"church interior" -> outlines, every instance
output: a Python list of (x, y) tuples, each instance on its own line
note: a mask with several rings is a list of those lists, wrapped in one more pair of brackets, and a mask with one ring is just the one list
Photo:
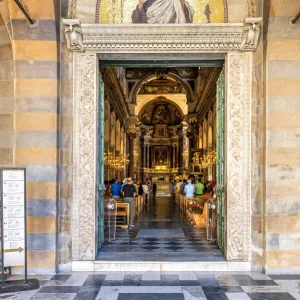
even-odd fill
[[(128, 66), (123, 67), (99, 66), (104, 88), (104, 155), (105, 201), (104, 238), (98, 253), (98, 260), (130, 260), (134, 252), (135, 260), (154, 260), (158, 258), (169, 261), (187, 260), (206, 261), (224, 260), (222, 245), (224, 226), (219, 220), (223, 218), (224, 203), (220, 203), (218, 210), (212, 210), (213, 217), (209, 219), (209, 202), (215, 203), (217, 190), (216, 181), (221, 183), (223, 176), (222, 158), (224, 143), (224, 114), (222, 110), (224, 106), (224, 74), (222, 70), (223, 61), (214, 65), (202, 64), (185, 67), (169, 66)], [(112, 189), (112, 183), (124, 184), (124, 178), (132, 178), (137, 194), (134, 205), (134, 227), (128, 227), (130, 210), (129, 204), (125, 203), (122, 197), (114, 197)], [(204, 188), (204, 192), (189, 199), (179, 190), (179, 186), (188, 179), (193, 184), (201, 182)], [(114, 212), (109, 212), (108, 204), (115, 200), (116, 206)], [(148, 185), (149, 194), (141, 193), (140, 185)], [(116, 227), (116, 236), (112, 237), (110, 228)], [(208, 219), (211, 225), (207, 232)]]

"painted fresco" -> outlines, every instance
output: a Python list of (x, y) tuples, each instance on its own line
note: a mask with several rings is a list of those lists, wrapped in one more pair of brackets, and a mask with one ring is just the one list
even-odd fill
[(99, 23), (104, 24), (170, 24), (201, 23), (222, 23), (227, 22), (226, 7), (226, 0), (101, 0), (98, 5), (99, 19), (98, 18)]

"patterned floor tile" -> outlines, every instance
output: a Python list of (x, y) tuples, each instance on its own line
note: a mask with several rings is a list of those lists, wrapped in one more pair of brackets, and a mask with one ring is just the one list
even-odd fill
[(202, 288), (199, 286), (184, 286), (182, 287), (184, 298), (186, 300), (205, 300), (207, 299), (204, 293)]
[(136, 294), (130, 293), (128, 294), (119, 294), (118, 300), (185, 300), (183, 294), (163, 294), (165, 293), (159, 294)]
[(83, 286), (101, 286), (105, 280), (106, 276), (106, 275), (99, 274), (101, 275), (96, 274), (94, 275), (89, 275), (85, 282), (84, 282)]
[(208, 300), (228, 300), (228, 299), (225, 293), (221, 287), (205, 286), (202, 287), (202, 288), (207, 299)]
[(58, 300), (56, 299), (63, 300), (74, 300), (77, 294), (75, 293), (61, 293), (60, 292), (59, 297), (57, 293), (37, 293), (29, 300)]
[(95, 300), (99, 292), (100, 288), (100, 286), (81, 286), (77, 294), (74, 299), (75, 300)]
[(296, 299), (289, 294), (287, 293), (252, 293), (248, 295), (251, 300), (294, 300)]
[(241, 293), (226, 293), (226, 295), (228, 299), (229, 300), (251, 300), (247, 294)]
[[(0, 299), (17, 300), (96, 300), (133, 300), (137, 299), (142, 300), (178, 299), (183, 300), (277, 300), (300, 300), (300, 280), (290, 280), (286, 279), (280, 280), (262, 279), (264, 274), (245, 272), (234, 273), (226, 272), (219, 273), (207, 272), (113, 272), (109, 273), (101, 272), (94, 273), (82, 272), (75, 272), (71, 274), (58, 274), (58, 276), (49, 276), (47, 281), (44, 280), (46, 284), (35, 291), (5, 294), (0, 294)], [(44, 277), (36, 276), (37, 280)], [(244, 286), (241, 284), (249, 284)]]

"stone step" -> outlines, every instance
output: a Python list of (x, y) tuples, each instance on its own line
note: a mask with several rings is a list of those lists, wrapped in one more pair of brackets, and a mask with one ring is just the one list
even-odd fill
[(128, 271), (141, 272), (153, 271), (162, 272), (166, 272), (193, 271), (206, 272), (210, 271), (217, 272), (219, 271), (221, 272), (232, 271), (230, 272), (239, 271), (251, 271), (251, 262), (231, 262), (225, 261), (217, 262), (211, 261), (213, 262), (160, 262), (146, 261), (142, 262), (128, 261), (72, 261), (72, 271), (94, 271), (105, 272), (109, 271), (120, 272), (130, 272)]

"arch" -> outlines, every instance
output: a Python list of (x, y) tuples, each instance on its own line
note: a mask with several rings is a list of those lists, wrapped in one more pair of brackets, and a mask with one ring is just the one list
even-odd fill
[[(152, 72), (153, 73), (149, 73), (143, 77), (140, 81), (135, 84), (130, 92), (129, 97), (129, 103), (137, 103), (136, 98), (139, 91), (144, 84), (153, 80), (158, 79), (159, 75)], [(185, 91), (186, 96), (187, 98), (187, 102), (190, 102), (194, 100), (194, 95), (190, 85), (183, 80), (176, 74), (172, 72), (165, 74), (169, 77), (180, 83)]]

